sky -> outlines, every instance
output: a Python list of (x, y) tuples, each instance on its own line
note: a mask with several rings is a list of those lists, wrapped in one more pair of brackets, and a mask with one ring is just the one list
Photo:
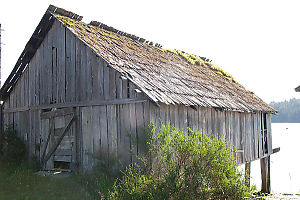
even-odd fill
[(292, 98), (300, 98), (300, 93), (296, 93), (294, 89), (300, 85), (300, 2), (296, 0), (204, 0), (153, 0), (149, 1), (137, 0), (83, 0), (28, 0), (24, 1), (10, 0), (0, 0), (0, 22), (2, 26), (2, 61), (1, 78), (3, 84), (49, 5), (49, 3), (83, 16), (83, 21), (88, 23), (93, 20), (101, 22), (125, 32), (130, 33), (162, 45), (165, 48), (181, 50), (193, 54), (209, 58), (215, 64), (230, 74), (247, 89), (252, 91), (266, 102), (288, 100)]

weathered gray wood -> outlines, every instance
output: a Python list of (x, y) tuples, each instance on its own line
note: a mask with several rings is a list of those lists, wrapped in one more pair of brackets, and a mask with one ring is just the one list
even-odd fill
[[(40, 103), (40, 67), (42, 63), (41, 52), (39, 48), (36, 52), (36, 55), (34, 55), (38, 58), (37, 61), (37, 65), (35, 67), (35, 72), (36, 70), (35, 74), (36, 78), (35, 76), (35, 105), (39, 105)], [(24, 95), (20, 94), (20, 105), (17, 107), (20, 107), (24, 106), (24, 105), (22, 101), (25, 101), (22, 98), (22, 96)], [(51, 87), (50, 92), (52, 91), (52, 88)], [(52, 77), (52, 81), (53, 83), (53, 79)], [(21, 77), (22, 79), (22, 76)], [(21, 92), (22, 94), (22, 91)]]
[(245, 152), (244, 156), (245, 158), (245, 162), (249, 162), (251, 159), (251, 127), (250, 118), (249, 114), (244, 114), (245, 118), (245, 127), (244, 131), (245, 129), (244, 136), (244, 148)]
[(145, 152), (145, 146), (147, 141), (146, 140), (144, 132), (145, 128), (144, 123), (144, 110), (143, 103), (137, 103), (135, 107), (136, 117), (136, 132), (137, 150), (137, 155), (139, 156), (144, 154)]
[(211, 109), (211, 121), (212, 133), (217, 135), (215, 136), (218, 137), (219, 137), (219, 115), (218, 117), (219, 112), (214, 109)]
[[(64, 25), (60, 23), (59, 26), (59, 30), (58, 28), (56, 37), (57, 43), (57, 73), (57, 80), (58, 88), (57, 86), (58, 92), (58, 96), (57, 94), (58, 102), (61, 103), (65, 102), (65, 92), (66, 84), (65, 75), (66, 69), (65, 71), (66, 66), (65, 43), (66, 45), (65, 38), (65, 33), (66, 27), (64, 27)], [(85, 64), (84, 62), (83, 66)]]
[(121, 78), (119, 73), (118, 72), (115, 76), (115, 80), (116, 92), (116, 98), (120, 99), (123, 98), (123, 82)]
[[(45, 78), (46, 76), (45, 85), (46, 92), (45, 95), (46, 95), (45, 100), (46, 103), (51, 103), (53, 100), (52, 92), (53, 80), (53, 73), (52, 60), (50, 56), (52, 52), (52, 47), (53, 41), (56, 39), (57, 41), (57, 38), (54, 38), (55, 36), (53, 38), (53, 34), (47, 34), (47, 40), (45, 40), (44, 47), (43, 52), (44, 50), (44, 55), (43, 59), (44, 67), (46, 67), (45, 71), (46, 73), (44, 77)], [(65, 85), (63, 85), (58, 86), (61, 87)], [(58, 36), (56, 34), (56, 37), (60, 37)], [(60, 76), (65, 76), (63, 75), (62, 75)], [(61, 26), (60, 29), (62, 28)], [(62, 56), (64, 56), (63, 54)], [(35, 67), (37, 67), (36, 65)]]
[(261, 179), (262, 181), (261, 186), (261, 191), (264, 193), (268, 193), (268, 195), (271, 191), (270, 178), (270, 156), (266, 156), (268, 157), (263, 158), (260, 160), (261, 170)]
[(110, 161), (117, 159), (117, 129), (116, 112), (116, 108), (113, 104), (112, 106), (106, 106), (107, 110), (107, 116), (106, 114), (107, 120), (107, 125), (108, 129), (107, 129), (108, 147), (108, 155), (110, 160), (109, 161), (109, 163), (110, 167), (112, 163), (110, 163)]
[(193, 113), (194, 110), (188, 107), (187, 108), (187, 127), (191, 128), (193, 131), (194, 127), (194, 111)]
[(49, 104), (34, 106), (32, 106), (28, 107), (28, 106), (20, 108), (11, 108), (3, 109), (3, 113), (21, 112), (29, 110), (37, 110), (44, 109), (57, 108), (76, 107), (96, 106), (109, 105), (125, 104), (136, 103), (146, 102), (148, 100), (147, 99), (143, 97), (141, 98), (132, 98), (118, 99), (106, 100), (88, 101), (76, 103), (65, 103)]
[(57, 90), (58, 90), (57, 88), (59, 87), (57, 83), (57, 70), (58, 68), (57, 63), (58, 65), (57, 60), (57, 49), (56, 44), (54, 47), (52, 43), (52, 54), (51, 52), (52, 60), (51, 66), (52, 68), (52, 79), (53, 77), (52, 84), (52, 89), (51, 87), (52, 95), (52, 101), (53, 103), (57, 103), (57, 94), (58, 94)]
[(220, 110), (218, 114), (219, 118), (219, 128), (218, 132), (219, 134), (219, 138), (221, 138), (225, 140), (226, 134), (226, 125), (225, 116), (225, 112), (221, 111)]
[(213, 132), (212, 127), (212, 109), (210, 108), (206, 108), (208, 109), (205, 109), (206, 125), (207, 129), (206, 127), (206, 133), (204, 134), (211, 134)]
[(255, 112), (253, 115), (253, 129), (254, 145), (254, 159), (257, 159), (259, 154), (258, 138), (259, 133), (258, 129), (258, 125), (257, 121), (258, 123), (257, 115)]
[[(243, 132), (242, 128), (241, 127), (242, 125), (241, 124), (242, 122), (241, 113), (236, 113), (235, 116), (235, 120), (236, 124), (235, 128), (236, 134), (236, 146), (237, 150), (241, 150), (244, 151), (242, 142)], [(241, 164), (243, 160), (243, 154), (238, 154), (238, 160)]]
[[(135, 162), (137, 161), (136, 157), (137, 153), (137, 144), (136, 137), (137, 139), (136, 121), (135, 104), (129, 104), (130, 122), (130, 131), (131, 147), (132, 157), (132, 161)], [(134, 96), (134, 93), (133, 86), (134, 85), (130, 84), (130, 97)]]
[(67, 132), (71, 126), (73, 122), (75, 119), (74, 115), (72, 118), (65, 128), (61, 133), (60, 135), (53, 145), (49, 150), (43, 161), (46, 162), (48, 161), (51, 156), (52, 156), (54, 152), (57, 148), (60, 143)]
[(90, 107), (83, 107), (82, 110), (81, 114), (82, 116), (82, 144), (83, 158), (82, 156), (83, 164), (83, 168), (87, 170), (89, 169), (90, 160), (92, 160), (88, 157), (92, 156), (92, 153), (90, 149), (91, 141), (90, 134), (89, 136), (89, 131), (91, 131), (91, 109)]
[(193, 120), (194, 124), (194, 130), (199, 130), (199, 119), (198, 108), (195, 109), (197, 110), (193, 110), (194, 116), (194, 122)]
[(101, 159), (100, 154), (100, 144), (101, 140), (100, 123), (100, 107), (98, 106), (93, 106), (91, 112), (91, 121), (92, 131), (90, 134), (92, 138), (93, 136), (93, 142), (92, 146), (93, 148), (92, 150), (94, 159), (99, 160)]
[(185, 118), (184, 117), (184, 105), (179, 105), (178, 108), (178, 119), (179, 123), (178, 124), (180, 129), (183, 129), (184, 127)]
[(206, 108), (200, 107), (198, 108), (199, 124), (199, 130), (201, 130), (203, 134), (207, 134), (207, 130), (206, 119)]
[(80, 108), (78, 106), (75, 110), (77, 120), (75, 120), (75, 164), (74, 168), (78, 168), (77, 169), (81, 168), (82, 164), (82, 134), (81, 123), (82, 121)]
[(116, 77), (116, 73), (113, 69), (109, 68), (109, 99), (115, 99), (117, 97), (116, 90), (116, 80), (114, 79), (116, 79), (115, 75)]
[(267, 124), (267, 129), (268, 145), (268, 154), (271, 154), (272, 152), (272, 141), (271, 126), (271, 114), (267, 114), (266, 116)]
[(120, 151), (118, 155), (122, 166), (123, 167), (127, 166), (132, 160), (131, 153), (131, 149), (130, 130), (130, 118), (129, 105), (127, 104), (125, 105), (121, 105), (120, 119), (121, 123), (121, 127), (120, 127), (122, 131), (121, 132), (120, 144), (118, 148), (120, 149)]
[(71, 156), (72, 152), (72, 150), (70, 149), (57, 149), (54, 153), (55, 156)]
[(95, 57), (95, 54), (91, 51), (90, 50), (90, 49), (87, 45), (86, 49), (87, 57), (87, 66), (85, 67), (86, 72), (85, 76), (86, 74), (86, 95), (88, 100), (91, 100), (92, 98), (93, 93), (92, 92), (92, 81), (93, 77), (92, 70), (92, 66), (93, 62), (92, 62)]
[[(55, 123), (54, 119), (50, 119), (48, 124), (47, 123), (44, 125), (48, 125), (45, 129), (46, 133), (49, 133), (49, 139), (48, 143), (51, 144), (54, 142), (54, 131)], [(45, 160), (45, 156), (48, 154), (44, 154), (42, 158), (42, 162), (41, 162), (44, 169), (53, 169), (54, 167), (54, 162), (53, 157), (50, 157), (48, 161), (46, 163)], [(46, 151), (47, 153), (47, 149), (49, 153), (50, 145), (47, 145), (46, 148), (47, 148)]]
[(231, 116), (232, 112), (225, 112), (225, 138), (227, 142), (227, 144), (232, 145), (231, 129), (231, 123), (230, 125), (231, 120)]
[(241, 113), (240, 116), (240, 122), (241, 134), (240, 141), (242, 148), (244, 151), (243, 158), (241, 159), (241, 163), (243, 163), (248, 160), (247, 156), (249, 155), (248, 151), (249, 151), (247, 143), (249, 141), (246, 141), (247, 136), (246, 133), (246, 117), (245, 113)]
[(54, 161), (59, 161), (68, 162), (72, 162), (72, 156), (70, 155), (54, 155)]
[(179, 111), (179, 106), (174, 106), (173, 110), (174, 108), (174, 117), (175, 115), (174, 121), (174, 125), (177, 130), (180, 126), (180, 122)]
[(91, 95), (90, 99), (93, 100), (99, 99), (100, 95), (100, 90), (99, 88), (101, 87), (99, 83), (99, 76), (98, 71), (100, 71), (102, 67), (100, 66), (99, 65), (98, 57), (95, 56), (97, 55), (91, 55), (90, 68), (91, 66), (91, 91), (92, 95)]
[(149, 126), (149, 123), (151, 123), (150, 118), (150, 107), (149, 103), (150, 104), (149, 100), (145, 102), (143, 102), (144, 112), (144, 126), (147, 127)]
[(45, 112), (41, 113), (41, 119), (44, 119), (57, 117), (66, 115), (70, 115), (74, 114), (74, 108), (70, 108), (72, 107), (68, 108), (64, 108), (52, 111)]
[(66, 94), (66, 102), (74, 102), (75, 100), (75, 76), (76, 78), (75, 73), (76, 73), (75, 68), (75, 55), (76, 57), (75, 50), (75, 38), (73, 34), (70, 30), (66, 29), (65, 34), (66, 32), (66, 48), (65, 46), (66, 52), (65, 51), (66, 57), (66, 64), (65, 62), (66, 68), (65, 74), (66, 80), (66, 86), (65, 90)]
[(167, 105), (163, 104), (162, 104), (159, 109), (159, 117), (160, 123), (162, 123), (166, 125), (167, 121), (166, 123), (167, 115)]
[(109, 68), (106, 64), (103, 68), (103, 82), (104, 98), (106, 100), (110, 98), (109, 94), (110, 96), (109, 85)]
[(257, 119), (258, 131), (257, 135), (258, 133), (258, 157), (262, 157), (263, 156), (262, 147), (262, 132), (261, 125), (262, 127), (261, 122), (261, 114), (259, 111), (257, 114)]
[(81, 91), (80, 92), (81, 86), (81, 68), (81, 46), (82, 42), (78, 39), (75, 39), (75, 92), (76, 90), (75, 97), (75, 102), (79, 102), (80, 101)]
[(108, 143), (108, 128), (110, 128), (106, 125), (108, 125), (107, 120), (107, 110), (106, 106), (100, 106), (100, 127), (101, 141), (101, 145), (100, 156), (102, 161), (107, 162), (108, 162), (109, 157), (108, 156), (109, 152)]
[(89, 100), (87, 98), (87, 74), (86, 70), (87, 64), (87, 49), (86, 45), (84, 45), (80, 43), (81, 58), (80, 69), (79, 74), (80, 72), (80, 78), (79, 91), (78, 91), (80, 94), (79, 100), (81, 101), (85, 101)]

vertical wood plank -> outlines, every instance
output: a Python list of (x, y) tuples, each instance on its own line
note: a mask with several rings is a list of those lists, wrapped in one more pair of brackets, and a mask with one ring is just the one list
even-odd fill
[(205, 115), (206, 121), (205, 119), (206, 123), (206, 128), (207, 126), (206, 130), (206, 134), (211, 134), (213, 132), (212, 127), (212, 110), (211, 108), (207, 108), (206, 111)]
[[(117, 127), (116, 110), (116, 106), (114, 105), (108, 105), (107, 108), (107, 116), (108, 138), (108, 147), (110, 160), (116, 160), (117, 158)], [(110, 165), (114, 164), (115, 163), (110, 163)]]
[(75, 100), (75, 76), (75, 65), (76, 57), (75, 59), (76, 54), (75, 47), (75, 39), (73, 34), (70, 30), (66, 29), (66, 48), (65, 46), (66, 52), (65, 51), (66, 57), (66, 64), (65, 62), (66, 67), (65, 71), (66, 83), (66, 90), (65, 88), (66, 94), (66, 102), (74, 102)]
[(262, 178), (261, 191), (264, 193), (268, 193), (268, 195), (271, 191), (270, 178), (270, 156), (267, 156), (267, 157), (260, 159), (261, 171), (261, 180)]
[(75, 101), (78, 102), (81, 100), (81, 84), (82, 80), (81, 75), (81, 42), (78, 38), (75, 38), (75, 81), (75, 92), (76, 90), (75, 97)]
[(139, 156), (144, 154), (145, 153), (145, 149), (146, 139), (144, 133), (145, 128), (144, 123), (144, 110), (143, 103), (136, 103), (135, 109), (136, 123), (136, 132), (137, 150), (137, 155)]
[(87, 60), (86, 58), (87, 64), (85, 68), (86, 72), (85, 76), (86, 74), (86, 98), (87, 100), (91, 100), (93, 95), (92, 92), (92, 80), (94, 75), (92, 73), (92, 65), (94, 64), (93, 60), (96, 56), (95, 55), (88, 46), (87, 48), (86, 46), (86, 54)]
[(254, 158), (255, 160), (258, 159), (258, 136), (259, 132), (258, 130), (258, 126), (257, 121), (258, 123), (257, 113), (254, 113), (253, 116), (253, 129), (254, 145)]
[(128, 164), (132, 162), (131, 152), (131, 148), (130, 131), (131, 121), (130, 117), (131, 117), (130, 113), (130, 109), (128, 104), (123, 104), (125, 105), (122, 105), (120, 116), (121, 116), (121, 131), (122, 129), (121, 136), (120, 149), (122, 150), (121, 159), (121, 160), (123, 167), (127, 166)]
[(91, 170), (90, 169), (92, 162), (92, 157), (91, 159), (92, 154), (91, 150), (92, 142), (91, 143), (92, 138), (90, 137), (91, 125), (91, 108), (89, 107), (84, 107), (81, 109), (82, 121), (82, 141), (83, 161), (83, 169), (87, 170)]
[(91, 122), (93, 129), (93, 136), (92, 134), (93, 140), (93, 148), (94, 158), (99, 160), (100, 158), (101, 160), (100, 153), (100, 149), (101, 135), (100, 128), (101, 130), (100, 123), (100, 106), (93, 106), (92, 109), (92, 114), (91, 112), (92, 118), (92, 122)]
[(258, 156), (261, 157), (263, 156), (262, 145), (262, 131), (261, 126), (262, 128), (261, 121), (261, 116), (262, 116), (260, 112), (258, 112), (257, 115), (258, 132)]
[(106, 125), (108, 125), (107, 118), (107, 110), (106, 106), (100, 106), (100, 131), (101, 137), (100, 135), (101, 143), (101, 149), (100, 154), (102, 162), (103, 161), (107, 163), (105, 164), (108, 164), (108, 152), (109, 154), (108, 147), (108, 128), (110, 128)]
[(80, 89), (79, 94), (80, 92), (80, 98), (79, 96), (80, 101), (86, 101), (87, 99), (87, 79), (86, 81), (87, 75), (86, 76), (87, 72), (86, 70), (87, 64), (87, 49), (86, 45), (80, 44), (81, 57), (80, 70), (80, 83), (79, 87)]
[(116, 94), (116, 72), (111, 68), (109, 68), (109, 99), (115, 99), (117, 97)]
[(202, 134), (207, 134), (206, 113), (207, 108), (201, 107), (199, 107), (198, 110), (198, 114), (199, 118), (198, 116), (199, 122), (199, 130), (203, 131), (202, 132)]
[(267, 127), (268, 143), (268, 153), (271, 154), (273, 150), (272, 147), (272, 137), (271, 122), (271, 114), (268, 114), (266, 115), (267, 119)]
[(109, 99), (110, 92), (109, 89), (109, 67), (106, 65), (104, 65), (103, 70), (103, 79), (104, 83), (103, 81), (104, 98), (105, 100)]
[(59, 24), (59, 28), (57, 34), (58, 46), (57, 50), (58, 50), (57, 56), (58, 60), (57, 58), (58, 65), (57, 63), (58, 68), (58, 72), (57, 77), (59, 87), (58, 88), (58, 102), (61, 103), (65, 102), (65, 92), (66, 86), (65, 73), (66, 63), (65, 48), (66, 43), (65, 38), (66, 38), (65, 31), (66, 29), (63, 24)]
[[(45, 103), (49, 104), (50, 103), (53, 101), (52, 89), (53, 83), (53, 71), (51, 55), (52, 53), (52, 48), (53, 40), (56, 40), (54, 39), (52, 34), (47, 34), (47, 40), (45, 40), (44, 49), (43, 48), (44, 54), (43, 60), (44, 66), (45, 68), (46, 66), (45, 73), (46, 71), (45, 76), (47, 76), (45, 83), (45, 89), (47, 90), (45, 94), (46, 95), (45, 99)], [(64, 88), (64, 86), (61, 85), (59, 86)]]

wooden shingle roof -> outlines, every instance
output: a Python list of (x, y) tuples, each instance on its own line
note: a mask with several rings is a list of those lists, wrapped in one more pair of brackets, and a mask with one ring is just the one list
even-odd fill
[(274, 109), (234, 80), (231, 76), (214, 65), (205, 58), (191, 55), (181, 51), (173, 51), (164, 49), (158, 44), (154, 45), (142, 38), (122, 32), (99, 22), (93, 21), (89, 24), (80, 21), (79, 17), (70, 17), (70, 14), (66, 15), (62, 12), (58, 12), (52, 8), (48, 10), (56, 19), (60, 21), (80, 39), (85, 43), (97, 54), (105, 60), (113, 68), (131, 81), (145, 94), (154, 102), (168, 104), (183, 104), (187, 106), (195, 106), (212, 107), (227, 110), (246, 112), (252, 112), (261, 111), (275, 113)]

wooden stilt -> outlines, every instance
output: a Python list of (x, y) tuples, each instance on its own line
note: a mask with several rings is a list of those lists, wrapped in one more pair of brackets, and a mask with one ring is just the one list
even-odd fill
[(268, 193), (268, 195), (271, 191), (270, 182), (270, 156), (266, 156), (268, 157), (263, 158), (260, 160), (261, 168), (261, 175), (262, 183), (261, 192), (264, 193)]
[(248, 179), (247, 185), (250, 189), (250, 180), (251, 166), (251, 162), (249, 162), (245, 164), (245, 174), (247, 179)]

